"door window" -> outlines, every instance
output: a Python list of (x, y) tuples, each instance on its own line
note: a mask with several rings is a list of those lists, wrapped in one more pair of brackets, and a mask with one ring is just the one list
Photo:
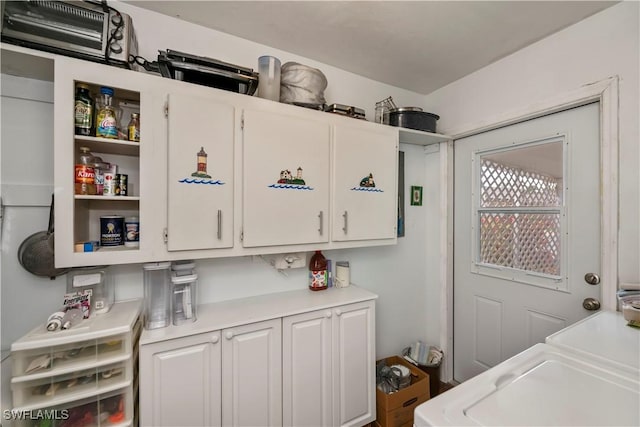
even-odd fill
[(474, 206), (476, 221), (474, 236), (476, 252), (474, 256), (477, 272), (491, 275), (496, 274), (526, 283), (557, 287), (562, 277), (563, 205), (564, 138), (527, 143), (500, 149), (475, 153), (477, 189)]

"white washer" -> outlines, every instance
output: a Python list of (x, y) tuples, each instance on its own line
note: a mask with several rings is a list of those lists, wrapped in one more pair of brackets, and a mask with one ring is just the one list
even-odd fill
[(609, 311), (600, 311), (546, 338), (546, 343), (575, 354), (580, 355), (616, 365), (628, 370), (630, 374), (640, 381), (640, 329), (628, 326), (621, 312)]
[[(590, 321), (581, 322), (548, 338), (555, 344), (538, 344), (417, 407), (414, 414), (415, 426), (586, 426), (640, 426), (640, 380), (637, 364), (640, 353), (635, 334), (628, 335), (627, 329), (619, 329), (620, 333), (629, 338), (625, 345), (621, 336), (608, 342), (610, 316), (601, 314)], [(595, 327), (595, 336), (601, 336), (601, 341), (595, 343), (592, 335), (582, 336)], [(610, 344), (610, 350), (596, 350), (598, 345)], [(609, 360), (608, 351), (612, 353), (613, 360)], [(640, 330), (630, 329), (635, 333), (640, 335)], [(583, 345), (581, 337), (589, 339)]]

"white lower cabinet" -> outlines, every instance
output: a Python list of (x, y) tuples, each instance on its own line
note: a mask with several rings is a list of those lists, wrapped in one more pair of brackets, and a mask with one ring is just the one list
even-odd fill
[[(199, 317), (196, 323), (143, 332), (140, 343), (140, 421), (143, 426), (363, 426), (375, 420), (375, 295), (355, 286), (315, 293), (306, 289), (199, 306)], [(267, 319), (243, 324), (243, 319)]]
[(140, 357), (140, 388), (146, 391), (140, 394), (141, 425), (156, 426), (221, 426), (221, 354), (220, 331), (155, 343), (141, 348)]
[(375, 310), (373, 301), (335, 307), (283, 318), (283, 420), (285, 426), (357, 426), (369, 423), (375, 418), (375, 379), (374, 328)]

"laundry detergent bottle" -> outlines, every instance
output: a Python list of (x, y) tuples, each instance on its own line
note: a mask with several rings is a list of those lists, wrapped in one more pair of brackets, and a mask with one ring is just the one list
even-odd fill
[(309, 265), (309, 288), (313, 291), (315, 291), (327, 289), (328, 285), (328, 281), (327, 262), (325, 258), (322, 254), (320, 250), (316, 250), (313, 256), (311, 257)]

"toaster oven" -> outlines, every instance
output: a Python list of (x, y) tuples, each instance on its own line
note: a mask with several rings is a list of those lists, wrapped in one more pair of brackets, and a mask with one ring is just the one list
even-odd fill
[(61, 1), (29, 0), (27, 1), (1, 1), (2, 19), (1, 37), (4, 42), (90, 60), (128, 67), (130, 55), (137, 55), (137, 44), (131, 18), (109, 6), (105, 2), (83, 1)]

